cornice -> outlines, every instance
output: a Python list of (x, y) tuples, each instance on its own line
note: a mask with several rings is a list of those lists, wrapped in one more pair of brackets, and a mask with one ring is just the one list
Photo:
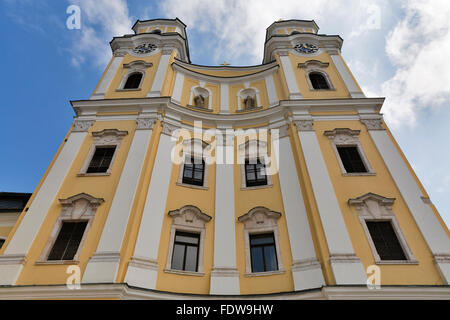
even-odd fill
[(187, 69), (196, 69), (210, 71), (232, 71), (230, 72), (239, 71), (263, 71), (268, 69), (271, 67), (278, 65), (276, 61), (269, 62), (269, 63), (250, 66), (233, 66), (229, 65), (227, 66), (219, 65), (221, 66), (213, 66), (199, 65), (185, 62), (175, 57), (175, 62), (183, 67)]
[(270, 66), (264, 70), (259, 71), (254, 73), (239, 76), (225, 77), (217, 76), (206, 74), (191, 70), (184, 66), (180, 64), (177, 61), (172, 63), (172, 68), (176, 71), (192, 77), (199, 80), (207, 81), (217, 83), (231, 83), (248, 82), (262, 79), (269, 75), (275, 74), (279, 67), (276, 63), (271, 64), (267, 65)]
[[(173, 124), (182, 127), (186, 127), (181, 121), (192, 123), (196, 121), (202, 121), (205, 126), (226, 128), (254, 126), (255, 127), (273, 127), (275, 119), (278, 127), (285, 125), (289, 114), (292, 120), (309, 120), (318, 121), (329, 119), (330, 115), (311, 115), (312, 112), (349, 112), (349, 115), (333, 115), (333, 120), (360, 120), (361, 116), (383, 117), (378, 113), (384, 101), (384, 98), (375, 98), (306, 100), (288, 100), (280, 101), (280, 104), (273, 107), (249, 113), (234, 114), (206, 113), (186, 108), (174, 102), (168, 97), (150, 98), (112, 99), (70, 101), (77, 115), (76, 122), (85, 119), (89, 121), (100, 120), (102, 116), (95, 116), (100, 112), (112, 113), (117, 112), (133, 112), (149, 115), (164, 114), (164, 122), (169, 121)], [(135, 114), (134, 119), (139, 117)]]

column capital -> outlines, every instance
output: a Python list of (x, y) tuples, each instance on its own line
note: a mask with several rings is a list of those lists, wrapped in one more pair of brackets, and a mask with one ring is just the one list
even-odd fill
[(95, 123), (95, 120), (76, 120), (74, 121), (74, 125), (72, 131), (73, 132), (87, 132), (91, 126)]
[(293, 120), (293, 122), (297, 128), (298, 131), (314, 131), (313, 127), (314, 121), (311, 119), (305, 119), (303, 120)]
[(378, 118), (380, 119), (361, 119), (360, 121), (366, 126), (367, 130), (385, 130), (382, 125), (382, 118)]

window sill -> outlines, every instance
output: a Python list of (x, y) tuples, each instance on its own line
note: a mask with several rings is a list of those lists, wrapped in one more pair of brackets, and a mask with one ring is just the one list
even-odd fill
[(128, 89), (118, 89), (114, 90), (117, 92), (121, 92), (136, 91), (141, 91), (141, 88), (132, 88)]
[(346, 177), (361, 176), (376, 176), (376, 173), (372, 172), (368, 172), (364, 173), (342, 173), (342, 176)]
[(107, 172), (108, 173), (79, 173), (78, 172), (77, 177), (81, 177), (96, 176), (109, 176), (112, 174)]
[(257, 111), (262, 110), (263, 108), (262, 106), (258, 106), (258, 107), (249, 108), (245, 109), (236, 110), (236, 113), (243, 113)]
[(257, 277), (268, 276), (284, 274), (285, 272), (285, 270), (279, 270), (275, 271), (263, 272), (247, 273), (246, 272), (245, 277)]
[(310, 88), (310, 91), (313, 92), (318, 92), (316, 91), (323, 92), (329, 92), (332, 91), (330, 92), (338, 91), (334, 88), (324, 89), (318, 89)]
[(190, 185), (191, 184), (181, 183), (177, 182), (176, 185), (181, 187), (185, 187), (195, 189), (204, 190), (208, 190), (210, 189), (206, 186)]
[(182, 271), (184, 270), (165, 269), (164, 272), (174, 274), (183, 275), (192, 276), (203, 277), (205, 274), (202, 272)]
[(40, 260), (35, 262), (35, 265), (78, 265), (80, 261), (76, 260), (48, 260), (42, 261), (44, 260)]
[(249, 187), (241, 187), (241, 191), (254, 190), (270, 188), (274, 187), (273, 186), (272, 184), (268, 184), (268, 185), (255, 186)]
[(187, 107), (195, 110), (207, 112), (213, 112), (213, 110), (205, 107), (200, 107), (192, 105), (187, 105)]
[(380, 261), (376, 261), (374, 262), (378, 265), (417, 265), (420, 263), (416, 260), (378, 260)]

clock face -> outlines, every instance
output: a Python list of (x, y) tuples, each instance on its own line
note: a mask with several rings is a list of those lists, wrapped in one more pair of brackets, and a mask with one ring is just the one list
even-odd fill
[(317, 46), (312, 44), (302, 43), (303, 44), (299, 44), (295, 45), (294, 49), (298, 52), (306, 54), (310, 54), (314, 53), (318, 51), (318, 47)]
[(139, 45), (134, 48), (133, 51), (134, 53), (139, 54), (146, 54), (151, 52), (155, 50), (156, 50), (157, 46), (154, 44), (149, 43), (145, 43), (140, 45)]

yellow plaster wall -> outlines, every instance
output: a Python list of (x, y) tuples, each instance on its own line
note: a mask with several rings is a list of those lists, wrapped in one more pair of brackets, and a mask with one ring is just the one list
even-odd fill
[[(215, 184), (216, 170), (215, 165), (209, 165), (208, 182), (208, 188), (207, 190), (186, 186), (177, 185), (179, 170), (183, 170), (182, 165), (173, 164), (171, 174), (169, 188), (164, 215), (162, 230), (158, 252), (158, 263), (159, 267), (156, 288), (163, 291), (173, 291), (185, 293), (204, 294), (208, 294), (210, 286), (210, 275), (213, 264), (214, 248), (214, 224), (215, 194)], [(179, 209), (187, 205), (192, 205), (197, 207), (204, 213), (212, 217), (210, 221), (205, 223), (205, 237), (203, 255), (204, 253), (204, 261), (203, 265), (204, 271), (204, 276), (182, 275), (165, 272), (166, 265), (169, 252), (170, 236), (170, 232), (173, 218), (168, 215), (169, 211)]]
[(88, 153), (93, 141), (92, 135), (88, 134), (83, 143), (60, 189), (56, 195), (51, 206), (31, 247), (27, 257), (27, 261), (17, 281), (17, 285), (46, 284), (57, 284), (66, 283), (67, 276), (66, 271), (67, 265), (59, 265), (55, 264), (47, 265), (36, 265), (35, 263), (39, 258), (49, 238), (51, 232), (61, 212), (61, 206), (58, 199), (64, 199), (83, 192), (98, 198), (102, 198), (106, 201), (98, 207), (94, 220), (88, 233), (79, 258), (79, 265), (83, 273), (89, 258), (94, 253), (100, 238), (120, 177), (134, 134), (136, 123), (135, 121), (113, 121), (109, 122), (96, 122), (91, 128), (89, 132), (115, 128), (115, 129), (128, 131), (128, 135), (123, 138), (115, 160), (113, 164), (110, 176), (92, 176), (78, 177), (76, 173), (79, 173)]
[[(124, 56), (122, 63), (112, 81), (105, 94), (105, 99), (132, 98), (142, 98), (146, 97), (152, 86), (153, 82), (160, 60), (161, 56), (161, 52), (154, 55), (146, 57), (134, 57), (128, 54)], [(140, 90), (126, 91), (116, 91), (125, 75), (131, 70), (123, 67), (123, 65), (138, 60), (142, 60), (148, 63), (152, 63), (154, 65), (152, 67), (146, 68), (145, 76)]]
[[(432, 255), (416, 223), (393, 180), (364, 125), (358, 121), (342, 121), (338, 123), (330, 121), (314, 122), (314, 127), (327, 168), (332, 183), (356, 254), (360, 257), (365, 268), (371, 265), (375, 264), (368, 240), (364, 232), (355, 209), (347, 204), (349, 199), (358, 197), (370, 192), (389, 198), (396, 198), (392, 209), (399, 223), (402, 232), (409, 246), (419, 263), (418, 265), (379, 265), (381, 272), (381, 285), (408, 285), (443, 284), (441, 277), (433, 262)], [(359, 140), (370, 163), (377, 176), (343, 176), (336, 155), (328, 138), (323, 133), (327, 130), (332, 130), (336, 128), (349, 128), (353, 130), (361, 130)]]
[[(292, 54), (289, 54), (290, 61), (296, 78), (299, 89), (305, 99), (319, 99), (342, 98), (350, 98), (350, 95), (345, 85), (328, 53), (325, 52), (317, 56), (311, 57), (303, 57)], [(323, 69), (329, 76), (335, 90), (311, 90), (308, 84), (305, 69), (303, 68), (298, 68), (298, 63), (304, 63), (309, 60), (317, 60), (325, 63), (329, 63), (328, 67)]]

